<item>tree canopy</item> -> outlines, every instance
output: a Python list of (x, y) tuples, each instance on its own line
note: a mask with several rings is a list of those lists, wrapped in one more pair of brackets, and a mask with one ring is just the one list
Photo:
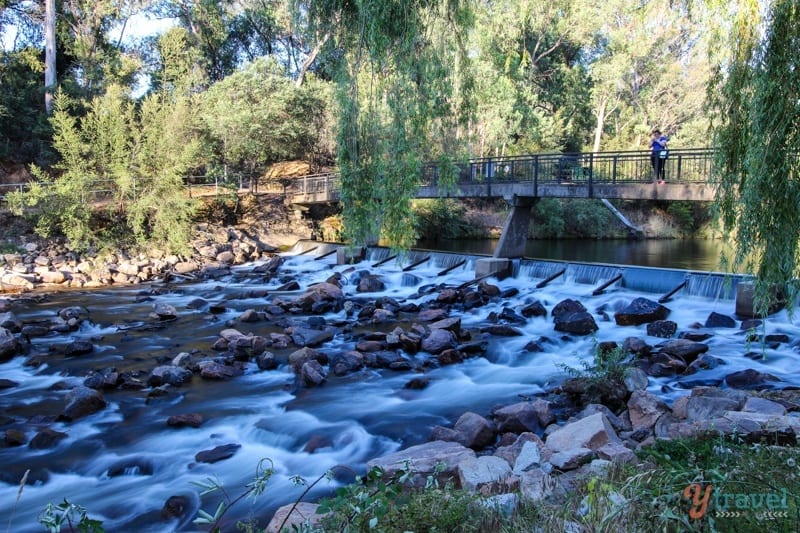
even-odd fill
[(730, 57), (719, 65), (712, 89), (711, 105), (715, 113), (714, 143), (719, 149), (715, 167), (719, 172), (718, 202), (721, 224), (735, 246), (730, 265), (757, 274), (756, 295), (764, 312), (774, 300), (776, 288), (787, 297), (786, 303), (791, 308), (797, 300), (800, 269), (800, 237), (797, 212), (800, 205), (800, 162), (798, 155), (800, 130), (800, 4), (790, 0), (775, 0), (765, 8), (755, 1), (740, 1), (729, 42)]

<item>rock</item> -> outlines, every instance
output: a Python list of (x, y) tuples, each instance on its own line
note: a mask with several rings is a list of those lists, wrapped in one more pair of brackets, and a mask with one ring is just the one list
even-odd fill
[(185, 414), (173, 415), (168, 418), (167, 422), (167, 426), (177, 428), (188, 427), (197, 428), (205, 421), (202, 415), (198, 413), (187, 413)]
[(387, 476), (393, 476), (398, 472), (406, 469), (406, 463), (413, 474), (410, 481), (413, 486), (420, 487), (424, 486), (428, 475), (432, 475), (440, 468), (441, 481), (455, 475), (458, 464), (464, 459), (477, 457), (474, 451), (456, 442), (432, 441), (424, 444), (414, 446), (367, 462), (366, 469), (369, 470), (376, 466), (382, 468)]
[(12, 312), (6, 312), (0, 314), (0, 327), (4, 328), (12, 333), (18, 333), (22, 330), (23, 325), (20, 319)]
[(756, 397), (748, 397), (742, 409), (743, 412), (750, 412), (762, 414), (781, 416), (785, 415), (787, 411), (783, 405), (777, 402), (762, 398)]
[(558, 485), (557, 481), (553, 477), (546, 473), (540, 468), (538, 468), (521, 473), (519, 482), (521, 495), (530, 502), (535, 503), (545, 499), (551, 495)]
[(18, 382), (4, 378), (0, 378), (0, 390), (5, 389), (12, 388), (18, 386), (19, 384)]
[(311, 526), (312, 531), (316, 529), (325, 515), (317, 512), (319, 505), (314, 503), (302, 502), (298, 502), (281, 506), (275, 513), (263, 533), (280, 533), (284, 531), (304, 531), (305, 525)]
[(63, 439), (67, 438), (67, 433), (61, 432), (48, 428), (44, 428), (38, 432), (31, 440), (28, 445), (30, 449), (47, 449), (52, 448), (58, 444)]
[(526, 471), (538, 468), (542, 463), (542, 454), (540, 444), (533, 441), (524, 441), (513, 465), (513, 472), (519, 475)]
[(417, 317), (417, 320), (424, 322), (437, 322), (446, 318), (447, 318), (447, 309), (428, 309), (421, 311)]
[(494, 456), (483, 456), (479, 457), (469, 457), (459, 462), (457, 469), (461, 488), (473, 492), (477, 492), (484, 496), (501, 493), (506, 493), (516, 490), (517, 479), (513, 477), (510, 466), (504, 459)]
[(461, 329), (461, 317), (448, 317), (430, 324), (429, 325), (430, 330), (437, 329), (441, 329), (448, 330), (457, 335), (458, 335)]
[(649, 383), (649, 378), (647, 374), (639, 368), (633, 367), (627, 369), (624, 375), (623, 381), (628, 392), (641, 391), (646, 389)]
[(261, 321), (264, 317), (254, 309), (247, 309), (238, 317), (238, 321), (244, 323), (253, 323)]
[(198, 364), (200, 371), (199, 373), (202, 378), (214, 380), (225, 380), (240, 375), (242, 372), (240, 368), (229, 365), (222, 364), (215, 361), (210, 361), (202, 361)]
[(13, 334), (7, 328), (0, 327), (0, 362), (4, 362), (9, 360), (19, 353), (21, 347), (19, 342)]
[(331, 358), (331, 368), (334, 374), (338, 376), (341, 376), (360, 369), (364, 367), (364, 355), (357, 351), (339, 352)]
[(555, 324), (554, 330), (579, 335), (588, 335), (598, 330), (597, 324), (592, 316), (587, 312), (585, 307), (579, 302), (575, 300), (567, 299), (558, 303), (553, 309), (551, 313)]
[(681, 358), (687, 365), (692, 363), (700, 354), (707, 352), (709, 348), (707, 344), (692, 341), (685, 339), (676, 339), (667, 342), (659, 346), (659, 352), (666, 353)]
[(646, 357), (651, 353), (652, 347), (646, 343), (643, 339), (636, 337), (627, 337), (623, 342), (622, 349), (628, 352), (636, 355), (640, 357)]
[(172, 320), (177, 318), (177, 311), (175, 307), (169, 304), (161, 302), (153, 304), (154, 313), (159, 320)]
[(646, 329), (648, 334), (646, 335), (664, 338), (670, 338), (677, 332), (677, 325), (675, 322), (668, 320), (658, 320), (647, 324)]
[(499, 433), (509, 432), (516, 433), (530, 432), (537, 433), (541, 431), (538, 413), (532, 402), (520, 402), (498, 409), (493, 413), (493, 417), (497, 423)]
[(9, 429), (4, 432), (3, 441), (4, 445), (8, 447), (17, 447), (26, 444), (27, 440), (26, 436), (24, 432), (16, 429)]
[(462, 354), (458, 350), (454, 349), (446, 349), (437, 355), (437, 359), (440, 365), (444, 366), (459, 363), (463, 361)]
[(65, 347), (64, 351), (64, 355), (68, 357), (73, 357), (88, 354), (94, 352), (94, 347), (93, 343), (87, 340), (77, 340), (70, 343)]
[(459, 442), (465, 446), (478, 450), (487, 446), (494, 442), (496, 433), (494, 425), (487, 419), (473, 412), (466, 412), (459, 417), (455, 424), (453, 429), (461, 435)]
[(582, 447), (578, 447), (554, 453), (550, 458), (549, 461), (554, 467), (562, 471), (574, 470), (591, 461), (594, 456), (594, 451), (590, 449)]
[(621, 444), (614, 444), (610, 443), (601, 447), (596, 450), (597, 456), (602, 459), (618, 463), (630, 463), (635, 464), (638, 460), (635, 454), (632, 450)]
[(769, 382), (777, 382), (781, 380), (777, 377), (768, 373), (764, 373), (751, 369), (750, 369), (729, 374), (724, 378), (729, 387), (737, 389), (757, 389), (770, 387)]
[(357, 292), (361, 293), (366, 292), (380, 292), (385, 291), (386, 287), (384, 283), (379, 276), (370, 274), (364, 276), (358, 281)]
[(687, 402), (686, 411), (686, 418), (690, 421), (697, 421), (704, 420), (721, 416), (727, 411), (732, 410), (738, 410), (741, 404), (737, 401), (731, 398), (711, 396), (691, 396)]
[(430, 378), (413, 378), (407, 382), (403, 387), (404, 389), (413, 390), (422, 390), (426, 388), (430, 383)]
[(627, 306), (614, 314), (615, 321), (617, 325), (622, 326), (638, 325), (666, 319), (671, 310), (656, 302), (642, 297), (635, 299)]
[(211, 464), (230, 458), (237, 452), (241, 445), (232, 443), (224, 445), (218, 446), (210, 450), (206, 450), (199, 452), (195, 455), (195, 460), (200, 463), (207, 463)]
[(526, 318), (537, 317), (547, 317), (547, 311), (543, 304), (537, 300), (526, 305), (520, 310), (520, 314)]
[(106, 402), (99, 391), (86, 387), (81, 386), (73, 388), (67, 395), (66, 400), (67, 404), (61, 416), (68, 420), (74, 420), (98, 412), (106, 407)]
[(510, 464), (516, 466), (523, 449), (527, 443), (532, 443), (538, 448), (540, 457), (542, 461), (546, 461), (553, 451), (546, 447), (543, 441), (535, 433), (525, 432), (516, 437), (512, 443), (504, 446), (498, 446), (494, 454), (505, 459)]
[(444, 329), (433, 329), (428, 336), (423, 339), (421, 345), (422, 350), (426, 351), (432, 354), (438, 354), (449, 348), (454, 348), (457, 344), (457, 340), (455, 336), (451, 331)]
[(192, 378), (192, 372), (184, 368), (171, 365), (163, 365), (153, 369), (146, 383), (152, 387), (157, 387), (166, 384), (176, 386), (180, 386)]
[(334, 338), (337, 330), (332, 327), (325, 327), (323, 330), (298, 327), (294, 327), (291, 335), (292, 341), (298, 346), (305, 347), (303, 346), (315, 347), (325, 343)]
[(706, 320), (705, 325), (706, 328), (736, 328), (736, 321), (734, 318), (715, 312), (711, 312)]
[(327, 355), (319, 351), (309, 347), (305, 347), (292, 353), (288, 356), (288, 362), (298, 374), (304, 364), (309, 361), (314, 360), (322, 364), (327, 364), (328, 360)]
[(706, 370), (713, 369), (725, 362), (720, 358), (712, 356), (706, 353), (701, 355), (688, 366), (684, 372), (685, 375), (690, 375), (702, 370)]
[(303, 364), (300, 370), (300, 377), (304, 385), (308, 387), (319, 386), (326, 380), (327, 374), (321, 364), (315, 360), (310, 360)]
[(274, 354), (270, 352), (265, 351), (256, 357), (256, 364), (260, 370), (273, 370), (278, 368), (279, 362)]
[(583, 447), (594, 450), (610, 442), (615, 443), (621, 442), (603, 413), (597, 413), (559, 428), (549, 435), (545, 441), (548, 448), (556, 452), (570, 450)]
[(189, 497), (181, 495), (173, 495), (168, 498), (161, 510), (161, 517), (163, 520), (178, 519), (184, 518), (192, 508), (191, 502)]
[(665, 402), (656, 396), (644, 390), (637, 390), (632, 393), (627, 405), (630, 418), (633, 430), (644, 429), (649, 429), (653, 427), (658, 419), (662, 414), (671, 411)]

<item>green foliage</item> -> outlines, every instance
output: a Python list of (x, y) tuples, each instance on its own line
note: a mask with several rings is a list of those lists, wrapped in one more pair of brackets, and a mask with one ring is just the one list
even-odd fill
[(228, 495), (218, 478), (214, 477), (201, 482), (191, 482), (201, 490), (200, 497), (220, 491), (225, 497), (219, 503), (212, 514), (202, 509), (198, 509), (198, 516), (193, 523), (200, 525), (209, 525), (212, 532), (217, 532), (221, 531), (222, 520), (231, 507), (247, 497), (258, 498), (266, 489), (267, 483), (275, 472), (273, 463), (270, 459), (264, 458), (259, 461), (256, 468), (256, 473), (252, 481), (246, 484), (244, 491), (234, 499)]
[(797, 207), (800, 200), (800, 161), (797, 157), (797, 147), (800, 143), (800, 60), (795, 52), (800, 38), (800, 6), (794, 1), (778, 0), (769, 4), (768, 17), (762, 22), (759, 3), (743, 0), (740, 4), (728, 44), (732, 54), (731, 61), (720, 66), (710, 87), (711, 105), (715, 115), (714, 143), (718, 148), (714, 168), (718, 173), (717, 208), (724, 233), (733, 241), (735, 254), (725, 262), (731, 267), (756, 274), (755, 296), (759, 311), (766, 313), (771, 304), (774, 287), (785, 287), (787, 308), (794, 309), (800, 287), (797, 280), (799, 274), (800, 235), (797, 231)]
[(434, 131), (438, 133), (436, 146), (453, 145), (455, 127), (464, 116), (461, 110), (468, 100), (465, 70), (468, 59), (465, 46), (460, 37), (470, 25), (471, 15), (468, 5), (457, 2), (422, 2), (409, 0), (395, 4), (335, 2), (309, 5), (312, 24), (334, 32), (335, 44), (342, 48), (343, 54), (337, 77), (338, 146), (337, 161), (341, 175), (343, 215), (347, 237), (355, 244), (363, 244), (383, 236), (395, 247), (408, 247), (416, 241), (410, 199), (419, 178), (422, 161), (439, 155), (432, 145)]
[(324, 128), (325, 104), (324, 87), (312, 82), (297, 88), (273, 62), (260, 58), (244, 69), (238, 71), (212, 86), (202, 97), (200, 114), (204, 126), (220, 157), (219, 165), (234, 171), (240, 170), (252, 175), (262, 174), (268, 166), (276, 162), (295, 159), (310, 159), (318, 142), (320, 131)]
[(578, 397), (580, 404), (599, 403), (607, 406), (613, 410), (624, 408), (627, 397), (627, 391), (624, 381), (631, 359), (630, 353), (620, 347), (609, 350), (601, 349), (600, 345), (596, 345), (593, 356), (591, 360), (582, 360), (580, 369), (563, 364), (558, 365), (572, 378), (562, 387), (574, 396)]
[(417, 531), (422, 526), (428, 531), (488, 531), (501, 520), (490, 507), (481, 504), (478, 496), (452, 488), (452, 484), (440, 485), (436, 478), (442, 473), (438, 467), (433, 474), (426, 477), (424, 487), (412, 488), (407, 484), (417, 475), (407, 465), (389, 477), (380, 467), (374, 467), (355, 483), (339, 489), (334, 497), (322, 501), (317, 512), (329, 514), (323, 519), (321, 531), (365, 532), (370, 531)]
[(471, 236), (483, 236), (479, 228), (472, 228), (466, 218), (466, 206), (461, 202), (450, 199), (437, 199), (426, 201), (419, 201), (415, 203), (415, 211), (418, 234), (423, 238), (434, 240), (443, 239), (450, 239), (467, 238)]
[(57, 533), (61, 532), (63, 528), (68, 528), (69, 532), (92, 533), (103, 533), (102, 522), (88, 517), (86, 509), (82, 506), (71, 503), (66, 498), (62, 503), (56, 504), (49, 503), (39, 517), (39, 523), (46, 528), (49, 533)]
[[(70, 114), (68, 101), (62, 92), (57, 97), (52, 123), (55, 132), (54, 145), (62, 157), (52, 174), (35, 168), (34, 173), (41, 180), (24, 193), (11, 196), (10, 201), (18, 210), (25, 206), (35, 208), (36, 231), (45, 238), (63, 234), (76, 249), (110, 244), (151, 243), (179, 252), (187, 246), (194, 203), (186, 193), (182, 177), (200, 161), (200, 142), (191, 127), (193, 108), (185, 98), (172, 99), (166, 94), (150, 95), (137, 109), (118, 87), (112, 86), (103, 97), (94, 99), (86, 115), (79, 120)], [(94, 223), (103, 219), (113, 221), (110, 226), (101, 226)]]
[(584, 200), (544, 198), (535, 204), (532, 211), (531, 237), (536, 238), (557, 238), (561, 237), (580, 238), (605, 238), (618, 236), (619, 228), (613, 215), (601, 202), (594, 200)]
[(52, 134), (42, 103), (42, 90), (43, 66), (39, 57), (39, 51), (32, 47), (14, 51), (0, 51), (0, 157), (21, 161), (37, 161), (41, 163), (49, 159), (51, 155), (49, 141)]

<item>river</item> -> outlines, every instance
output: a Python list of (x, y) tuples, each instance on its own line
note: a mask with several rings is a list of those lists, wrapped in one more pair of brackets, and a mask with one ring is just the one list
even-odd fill
[[(330, 245), (307, 241), (286, 253), (280, 276), (266, 280), (249, 265), (237, 267), (226, 278), (193, 283), (119, 287), (92, 291), (76, 290), (13, 298), (12, 310), (25, 324), (49, 320), (62, 308), (78, 304), (90, 313), (78, 330), (31, 339), (33, 352), (43, 364), (30, 367), (22, 355), (0, 365), (0, 377), (19, 384), (0, 390), (0, 430), (19, 429), (28, 439), (45, 426), (68, 435), (53, 448), (34, 450), (26, 446), (0, 448), (0, 516), (11, 519), (10, 532), (40, 531), (36, 518), (47, 503), (67, 500), (84, 506), (112, 532), (202, 531), (190, 522), (200, 507), (213, 511), (221, 495), (200, 496), (194, 483), (216, 477), (233, 497), (253, 478), (259, 459), (268, 458), (277, 470), (260, 499), (238, 503), (224, 531), (235, 531), (235, 520), (252, 518), (262, 525), (276, 506), (291, 502), (304, 490), (291, 480), (295, 474), (312, 481), (338, 463), (360, 471), (368, 459), (427, 440), (433, 425), (449, 425), (467, 409), (487, 416), (492, 407), (540, 393), (565, 377), (562, 364), (577, 368), (590, 357), (596, 342), (619, 341), (631, 335), (646, 337), (644, 326), (621, 328), (601, 318), (641, 295), (653, 299), (681, 283), (682, 288), (667, 305), (680, 330), (705, 321), (711, 311), (733, 315), (729, 280), (701, 272), (691, 274), (682, 269), (700, 268), (701, 263), (682, 263), (678, 270), (536, 261), (518, 261), (514, 276), (495, 283), (503, 290), (516, 289), (519, 293), (461, 313), (462, 327), (488, 342), (486, 354), (455, 365), (417, 368), (430, 384), (420, 391), (404, 387), (421, 373), (367, 369), (339, 377), (331, 375), (322, 387), (295, 387), (295, 377), (288, 364), (266, 372), (249, 362), (245, 374), (227, 381), (213, 381), (194, 376), (190, 384), (171, 389), (165, 396), (151, 397), (148, 390), (105, 390), (106, 409), (73, 422), (58, 421), (68, 389), (82, 384), (88, 369), (141, 372), (144, 380), (150, 370), (186, 351), (196, 360), (219, 356), (211, 347), (228, 326), (264, 337), (284, 330), (270, 321), (243, 323), (237, 320), (246, 309), (262, 309), (274, 298), (290, 299), (301, 294), (275, 291), (285, 281), (295, 278), (303, 289), (340, 271), (347, 279), (355, 272), (326, 255)], [(344, 285), (346, 296), (425, 304), (437, 295), (420, 289), (432, 284), (459, 285), (474, 279), (475, 256), (421, 252), (373, 266), (390, 255), (387, 249), (371, 249), (368, 257), (354, 268), (377, 274), (387, 285), (381, 292), (356, 295), (353, 284)], [(776, 375), (789, 384), (800, 385), (793, 342), (765, 350), (763, 358), (749, 359), (743, 332), (737, 328), (718, 331), (708, 342), (711, 354), (726, 360), (719, 368), (680, 378), (651, 378), (650, 389), (668, 400), (696, 383), (719, 383), (725, 374), (750, 367)], [(549, 309), (564, 298), (580, 299), (598, 319), (600, 329), (594, 336), (578, 337), (555, 334), (550, 318), (533, 318), (520, 326), (522, 337), (494, 338), (478, 333), (489, 315), (538, 299)], [(411, 326), (401, 322), (346, 331), (353, 319), (339, 311), (323, 314), (325, 321), (344, 329), (319, 349), (331, 355), (353, 349), (360, 331)], [(232, 457), (216, 464), (197, 463), (195, 453), (225, 444), (241, 445)], [(800, 330), (782, 311), (768, 320), (765, 331), (800, 339)], [(175, 495), (185, 497), (190, 509), (183, 519), (163, 519), (160, 512), (165, 500)], [(206, 421), (197, 428), (170, 429), (165, 422), (171, 414), (201, 413)], [(172, 304), (179, 312), (176, 321), (161, 323), (150, 316), (154, 303)], [(67, 357), (62, 348), (78, 339), (92, 342), (92, 354)], [(594, 296), (591, 290), (623, 270), (625, 279)], [(619, 242), (623, 246), (606, 257), (629, 257), (650, 252), (631, 252), (629, 247), (640, 243)], [(542, 337), (549, 339), (540, 353), (526, 352), (525, 344)], [(592, 246), (608, 251), (609, 243), (574, 243), (572, 254)], [(537, 283), (559, 268), (563, 275), (541, 289)], [(18, 483), (26, 469), (32, 471), (17, 505)], [(316, 497), (334, 486), (324, 482), (310, 496)], [(297, 347), (273, 351), (283, 359)], [(421, 365), (422, 355), (408, 356), (414, 366)]]
[[(720, 239), (685, 239), (602, 240), (590, 239), (527, 240), (525, 257), (563, 261), (632, 265), (704, 271), (720, 271), (720, 258), (725, 246)], [(491, 239), (466, 239), (452, 240), (443, 239), (436, 241), (419, 241), (418, 247), (423, 248), (467, 254), (492, 255), (498, 241)]]

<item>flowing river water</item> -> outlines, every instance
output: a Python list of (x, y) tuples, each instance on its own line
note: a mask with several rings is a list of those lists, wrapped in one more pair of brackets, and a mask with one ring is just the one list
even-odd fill
[[(304, 489), (291, 481), (294, 475), (312, 481), (335, 465), (346, 465), (360, 472), (367, 460), (427, 440), (433, 425), (449, 426), (466, 410), (488, 415), (492, 408), (540, 393), (565, 377), (562, 364), (577, 368), (591, 357), (595, 343), (639, 336), (654, 344), (663, 339), (646, 338), (645, 326), (617, 327), (612, 314), (640, 295), (653, 300), (682, 285), (666, 306), (680, 331), (705, 320), (712, 311), (734, 315), (733, 287), (740, 280), (702, 271), (535, 260), (516, 260), (514, 276), (490, 283), (519, 293), (461, 313), (462, 326), (477, 338), (490, 313), (519, 308), (536, 298), (549, 310), (565, 297), (580, 300), (598, 320), (599, 331), (587, 337), (565, 336), (554, 331), (551, 317), (528, 319), (519, 337), (485, 337), (490, 345), (484, 356), (424, 371), (430, 385), (419, 391), (404, 387), (418, 372), (366, 369), (340, 377), (330, 376), (320, 388), (297, 387), (289, 365), (263, 372), (251, 361), (244, 374), (226, 381), (205, 381), (198, 376), (162, 397), (148, 397), (147, 390), (105, 390), (106, 409), (72, 422), (59, 421), (67, 389), (82, 384), (88, 369), (147, 372), (187, 351), (197, 360), (218, 356), (211, 348), (225, 327), (265, 336), (283, 329), (269, 322), (239, 323), (237, 319), (246, 309), (261, 309), (273, 298), (292, 298), (304, 292), (282, 293), (275, 290), (290, 277), (304, 289), (342, 271), (346, 280), (361, 269), (379, 275), (387, 288), (381, 293), (357, 294), (354, 284), (344, 286), (345, 297), (387, 298), (423, 304), (437, 295), (419, 289), (430, 284), (456, 286), (474, 279), (476, 255), (417, 251), (374, 267), (390, 253), (385, 248), (370, 249), (366, 259), (354, 267), (336, 264), (329, 244), (301, 242), (285, 255), (280, 277), (266, 281), (248, 265), (235, 268), (229, 276), (216, 280), (169, 285), (160, 283), (89, 291), (65, 291), (21, 296), (12, 303), (12, 310), (25, 324), (48, 320), (64, 307), (80, 305), (90, 312), (78, 331), (32, 339), (32, 353), (40, 354), (44, 364), (32, 368), (21, 355), (0, 365), (0, 377), (19, 384), (0, 391), (0, 430), (19, 427), (29, 439), (43, 426), (68, 434), (54, 448), (35, 450), (25, 446), (0, 448), (0, 517), (10, 521), (9, 531), (41, 531), (36, 518), (48, 502), (70, 501), (87, 507), (91, 516), (103, 520), (106, 531), (201, 531), (191, 522), (198, 508), (215, 509), (221, 494), (200, 497), (194, 483), (217, 477), (233, 497), (253, 478), (259, 459), (269, 458), (276, 472), (259, 500), (246, 499), (235, 507), (225, 530), (235, 531), (235, 519), (255, 518), (262, 526), (277, 506), (294, 501)], [(786, 333), (792, 341), (763, 351), (755, 360), (743, 355), (750, 349), (740, 328), (720, 329), (708, 341), (710, 354), (725, 360), (718, 368), (679, 378), (650, 378), (650, 390), (669, 400), (696, 383), (718, 384), (730, 372), (752, 368), (778, 376), (784, 385), (800, 385), (796, 344), (800, 331), (783, 310), (765, 321), (764, 333)], [(231, 458), (212, 464), (195, 462), (196, 453), (228, 443), (241, 446)], [(169, 497), (185, 496), (191, 508), (184, 519), (163, 519), (160, 510)], [(170, 428), (165, 422), (170, 415), (201, 412), (206, 422), (196, 428)], [(339, 334), (318, 349), (330, 354), (353, 349), (357, 335)], [(171, 304), (179, 311), (177, 320), (161, 323), (150, 317), (154, 302)], [(67, 358), (58, 348), (76, 340), (92, 341), (93, 353)], [(328, 324), (351, 321), (343, 311), (323, 315)], [(526, 343), (547, 337), (543, 352), (526, 352)], [(624, 276), (599, 295), (591, 295), (594, 289), (623, 272)], [(26, 470), (32, 472), (17, 504), (19, 481)], [(336, 484), (321, 482), (310, 499), (331, 490)], [(390, 331), (403, 322), (368, 327), (371, 331)], [(536, 284), (563, 270), (562, 274), (540, 289)], [(211, 305), (225, 309), (220, 314), (209, 313)]]

